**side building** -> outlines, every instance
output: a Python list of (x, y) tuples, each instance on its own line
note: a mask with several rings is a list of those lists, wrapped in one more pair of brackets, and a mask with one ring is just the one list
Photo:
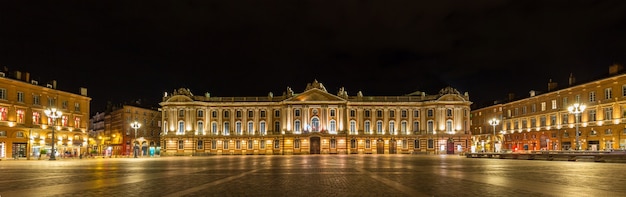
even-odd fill
[[(556, 82), (549, 81), (547, 92), (540, 94), (535, 91), (530, 91), (529, 97), (511, 101), (473, 110), (471, 119), (472, 123), (473, 143), (477, 151), (493, 151), (494, 143), (496, 150), (509, 151), (564, 150), (603, 150), (624, 149), (626, 145), (626, 94), (626, 74), (623, 74), (621, 65), (616, 64), (609, 67), (608, 75), (595, 80), (583, 83), (576, 83), (574, 77), (570, 76), (568, 87), (558, 89)], [(576, 105), (587, 106), (578, 113), (568, 110)], [(495, 124), (489, 124), (493, 118), (500, 121)], [(575, 148), (578, 141), (580, 148)]]
[[(92, 148), (92, 152), (99, 156), (117, 157), (120, 156), (130, 156), (134, 154), (134, 144), (138, 146), (138, 156), (153, 156), (159, 153), (161, 125), (161, 113), (156, 109), (139, 105), (123, 104), (122, 105), (112, 106), (104, 113), (99, 113), (92, 117), (95, 123), (102, 126), (101, 130), (94, 130), (90, 143), (90, 147)], [(140, 127), (136, 129), (131, 127), (131, 123), (136, 122), (140, 124)]]
[(190, 90), (182, 88), (165, 94), (161, 103), (163, 125), (161, 155), (231, 155), (298, 154), (394, 154), (399, 153), (412, 154), (453, 154), (466, 151), (470, 142), (470, 103), (468, 93), (460, 94), (456, 89), (449, 87), (442, 89), (437, 95), (428, 95), (422, 92), (418, 92), (402, 96), (365, 96), (359, 91), (355, 96), (351, 96), (341, 87), (336, 95), (328, 93), (322, 83), (315, 81), (308, 84), (303, 92), (296, 94), (288, 87), (282, 96), (275, 97), (271, 92), (265, 97), (212, 97), (208, 92), (203, 95), (193, 95)]
[[(76, 156), (86, 151), (88, 139), (89, 113), (91, 98), (87, 97), (87, 88), (80, 88), (80, 95), (56, 89), (56, 80), (41, 86), (38, 81), (30, 79), (30, 73), (15, 71), (10, 73), (0, 72), (0, 158), (21, 158), (48, 157), (52, 152), (52, 143), (55, 143), (54, 147), (57, 151), (55, 157)], [(45, 110), (53, 108), (62, 113), (60, 117), (54, 119), (47, 116)], [(54, 139), (52, 139), (54, 131)]]

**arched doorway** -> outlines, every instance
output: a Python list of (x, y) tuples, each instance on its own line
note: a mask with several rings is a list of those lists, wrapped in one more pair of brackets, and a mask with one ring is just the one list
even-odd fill
[(451, 138), (450, 137), (447, 141), (446, 153), (449, 154), (454, 154), (455, 144), (453, 139)]
[(397, 141), (395, 139), (391, 139), (389, 142), (389, 154), (396, 154), (397, 152)]
[(314, 132), (319, 132), (320, 126), (319, 118), (317, 117), (313, 117), (311, 120), (311, 130)]
[(310, 140), (310, 154), (320, 154), (320, 137), (311, 137)]

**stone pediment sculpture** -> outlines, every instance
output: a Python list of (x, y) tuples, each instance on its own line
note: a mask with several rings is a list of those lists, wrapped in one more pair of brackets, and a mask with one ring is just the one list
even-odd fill
[(286, 101), (346, 101), (340, 97), (330, 94), (320, 89), (314, 88), (316, 89), (311, 89), (289, 99)]
[(307, 91), (311, 89), (316, 88), (321, 90), (325, 92), (327, 92), (326, 88), (324, 87), (322, 83), (320, 83), (316, 80), (315, 79), (313, 83), (308, 83), (306, 87), (305, 91)]
[(193, 95), (189, 89), (187, 88), (179, 88), (178, 90), (174, 90), (172, 94), (173, 96), (176, 95), (182, 95), (189, 96), (189, 97), (193, 96)]

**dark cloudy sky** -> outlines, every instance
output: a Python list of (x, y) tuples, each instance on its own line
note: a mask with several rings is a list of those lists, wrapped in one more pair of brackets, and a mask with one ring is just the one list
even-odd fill
[(56, 79), (60, 89), (77, 93), (78, 87), (87, 87), (92, 98), (92, 112), (102, 111), (107, 100), (116, 103), (138, 99), (157, 102), (163, 93), (181, 87), (189, 88), (196, 94), (210, 92), (212, 96), (265, 96), (269, 91), (279, 96), (288, 85), (298, 93), (316, 78), (332, 93), (342, 86), (351, 94), (361, 91), (366, 95), (401, 95), (419, 90), (432, 94), (449, 85), (463, 92), (469, 92), (472, 102), (481, 103), (504, 99), (509, 92), (526, 96), (529, 90), (546, 91), (549, 78), (565, 87), (570, 72), (581, 82), (607, 73), (609, 64), (626, 62), (626, 0), (604, 1), (600, 0), (518, 1), (450, 1), (300, 0), (269, 1), (247, 0), (223, 1), (201, 0), (180, 1), (50, 1), (44, 2), (4, 1), (0, 2), (0, 64), (14, 70), (30, 72), (32, 77), (41, 81)]

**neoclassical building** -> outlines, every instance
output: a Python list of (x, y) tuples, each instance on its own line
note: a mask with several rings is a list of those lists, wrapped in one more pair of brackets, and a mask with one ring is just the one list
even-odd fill
[[(41, 153), (47, 153), (42, 156), (45, 157), (51, 153), (52, 143), (55, 143), (56, 157), (62, 157), (66, 152), (73, 156), (85, 152), (88, 142), (88, 137), (87, 133), (91, 98), (87, 97), (87, 88), (80, 88), (79, 94), (56, 89), (57, 84), (55, 80), (45, 83), (30, 79), (30, 73), (18, 71), (10, 72), (0, 72), (0, 158), (26, 158), (39, 157)], [(54, 120), (45, 114), (45, 110), (54, 108), (63, 114)], [(52, 138), (54, 128), (54, 141)]]
[[(578, 130), (578, 140), (581, 150), (601, 150), (624, 149), (626, 145), (626, 91), (626, 74), (624, 74), (622, 65), (615, 64), (609, 67), (608, 75), (584, 83), (576, 83), (575, 79), (571, 74), (568, 86), (559, 89), (556, 82), (549, 81), (547, 92), (530, 91), (528, 97), (520, 99), (511, 99), (510, 101), (476, 109), (472, 111), (472, 121), (473, 145), (479, 150), (491, 151), (494, 144), (499, 144), (504, 151), (568, 150), (575, 150)], [(567, 109), (575, 104), (586, 105), (585, 109), (579, 113), (572, 113)], [(494, 118), (500, 120), (495, 127), (488, 122)]]
[(418, 154), (453, 154), (466, 151), (470, 144), (470, 103), (468, 93), (460, 94), (456, 89), (449, 87), (440, 90), (439, 94), (431, 95), (421, 92), (400, 96), (364, 96), (360, 91), (352, 97), (341, 87), (336, 95), (329, 93), (322, 83), (315, 81), (308, 84), (303, 92), (295, 93), (288, 87), (282, 96), (275, 96), (270, 92), (266, 97), (213, 97), (208, 93), (201, 95), (194, 95), (190, 90), (183, 88), (165, 94), (161, 103), (162, 117), (161, 155), (208, 155), (212, 154), (225, 155), (314, 154)]

